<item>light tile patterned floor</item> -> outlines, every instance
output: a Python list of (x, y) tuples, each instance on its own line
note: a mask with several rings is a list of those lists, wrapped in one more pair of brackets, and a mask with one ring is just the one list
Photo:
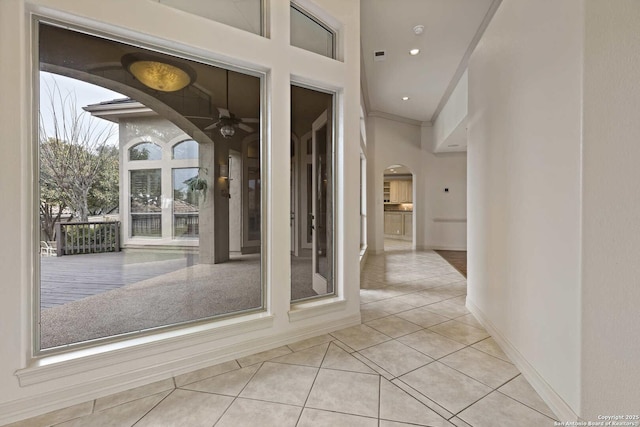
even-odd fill
[(168, 426), (209, 427), (276, 426), (387, 427), (420, 426), (494, 427), (505, 426), (537, 427), (552, 426), (554, 415), (473, 316), (465, 309), (466, 281), (458, 272), (432, 251), (413, 251), (407, 242), (391, 242), (383, 255), (369, 257), (361, 280), (363, 324), (183, 375), (167, 380), (18, 423), (12, 426), (115, 426)]

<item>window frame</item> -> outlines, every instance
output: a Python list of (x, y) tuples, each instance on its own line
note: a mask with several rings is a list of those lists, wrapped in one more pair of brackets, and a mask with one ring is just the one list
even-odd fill
[(308, 10), (299, 3), (295, 1), (290, 1), (290, 8), (294, 9), (314, 22), (319, 26), (326, 31), (331, 34), (332, 44), (331, 48), (332, 48), (331, 56), (323, 55), (295, 45), (292, 43), (291, 36), (289, 41), (290, 45), (325, 57), (335, 60), (338, 60), (338, 54), (337, 50), (338, 44), (338, 31), (333, 28)]
[[(215, 53), (207, 57), (192, 53), (186, 45), (180, 50), (174, 43), (166, 42), (162, 44), (153, 43), (141, 33), (117, 33), (115, 29), (106, 32), (96, 21), (92, 26), (75, 20), (69, 21), (42, 13), (32, 12), (30, 16), (31, 35), (30, 46), (32, 63), (30, 80), (32, 89), (31, 102), (31, 112), (32, 124), (30, 129), (32, 172), (32, 230), (39, 230), (40, 166), (38, 117), (41, 105), (39, 76), (40, 68), (40, 44), (39, 29), (41, 24), (53, 26), (119, 43), (141, 48), (147, 51), (166, 54), (258, 78), (260, 82), (259, 144), (260, 156), (260, 179), (265, 187), (268, 181), (268, 147), (271, 143), (268, 132), (268, 95), (267, 87), (268, 71), (254, 63), (252, 68), (239, 58), (223, 62)], [(268, 297), (271, 285), (269, 279), (267, 260), (268, 237), (267, 226), (270, 216), (267, 191), (262, 191), (260, 198), (261, 209), (260, 276), (261, 297), (259, 307), (158, 327), (44, 349), (40, 345), (41, 330), (40, 326), (41, 302), (41, 267), (39, 251), (31, 251), (32, 277), (29, 320), (30, 344), (29, 348), (30, 360), (35, 361), (59, 355), (64, 359), (65, 354), (87, 349), (89, 355), (96, 348), (122, 349), (137, 345), (136, 339), (150, 340), (155, 336), (162, 341), (165, 334), (171, 334), (179, 340), (198, 333), (204, 328), (220, 328), (223, 334), (227, 321), (245, 316), (248, 325), (256, 322), (256, 315), (263, 317), (270, 312)], [(152, 164), (162, 163), (167, 154), (166, 147), (161, 146), (162, 160), (145, 160), (132, 162), (135, 166), (120, 171), (120, 179), (132, 170), (157, 168)], [(38, 232), (32, 232), (31, 241), (34, 248), (39, 248), (40, 237)], [(129, 161), (129, 149), (138, 143), (147, 142), (158, 144), (148, 140), (140, 140), (126, 147), (126, 153), (120, 153)], [(175, 143), (171, 143), (168, 155), (172, 163), (172, 147), (188, 139), (183, 139)], [(181, 163), (190, 160), (174, 160)], [(128, 178), (127, 185), (131, 186)]]

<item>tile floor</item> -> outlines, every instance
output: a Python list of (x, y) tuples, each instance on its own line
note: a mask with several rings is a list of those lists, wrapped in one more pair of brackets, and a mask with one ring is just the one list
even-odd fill
[(466, 282), (460, 274), (433, 251), (411, 251), (406, 242), (390, 242), (384, 255), (370, 256), (360, 281), (363, 324), (232, 361), (16, 423), (12, 427), (67, 426), (134, 426), (138, 427), (177, 426), (198, 427), (285, 426), (378, 427), (427, 426), (488, 427), (507, 426), (540, 427), (553, 425), (554, 415), (478, 322), (465, 308)]

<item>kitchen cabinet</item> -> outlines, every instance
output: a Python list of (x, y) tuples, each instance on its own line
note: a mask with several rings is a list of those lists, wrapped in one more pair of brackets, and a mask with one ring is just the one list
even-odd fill
[(412, 240), (413, 236), (413, 216), (412, 212), (399, 211), (395, 212), (386, 211), (384, 214), (384, 236), (407, 240)]
[(403, 217), (401, 212), (385, 212), (384, 217), (384, 234), (389, 235), (399, 236), (403, 235)]
[(412, 240), (413, 232), (413, 217), (412, 212), (405, 212), (407, 213), (403, 213), (403, 236), (407, 237)]
[(412, 181), (406, 180), (393, 180), (389, 182), (389, 199), (391, 203), (412, 203)]

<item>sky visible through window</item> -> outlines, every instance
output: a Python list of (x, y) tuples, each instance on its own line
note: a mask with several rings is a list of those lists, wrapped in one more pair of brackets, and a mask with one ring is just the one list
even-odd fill
[[(81, 108), (89, 105), (111, 100), (127, 98), (121, 94), (96, 85), (52, 73), (40, 71), (40, 113), (42, 116), (45, 130), (48, 135), (53, 135), (53, 120), (50, 102), (49, 101), (49, 90), (56, 85), (59, 89), (62, 96), (64, 97), (70, 94), (76, 98), (76, 105), (78, 114), (83, 113), (90, 115)], [(92, 120), (99, 120), (101, 126), (109, 124), (115, 128), (110, 141), (117, 146), (118, 138), (117, 125), (104, 120), (91, 117)]]

